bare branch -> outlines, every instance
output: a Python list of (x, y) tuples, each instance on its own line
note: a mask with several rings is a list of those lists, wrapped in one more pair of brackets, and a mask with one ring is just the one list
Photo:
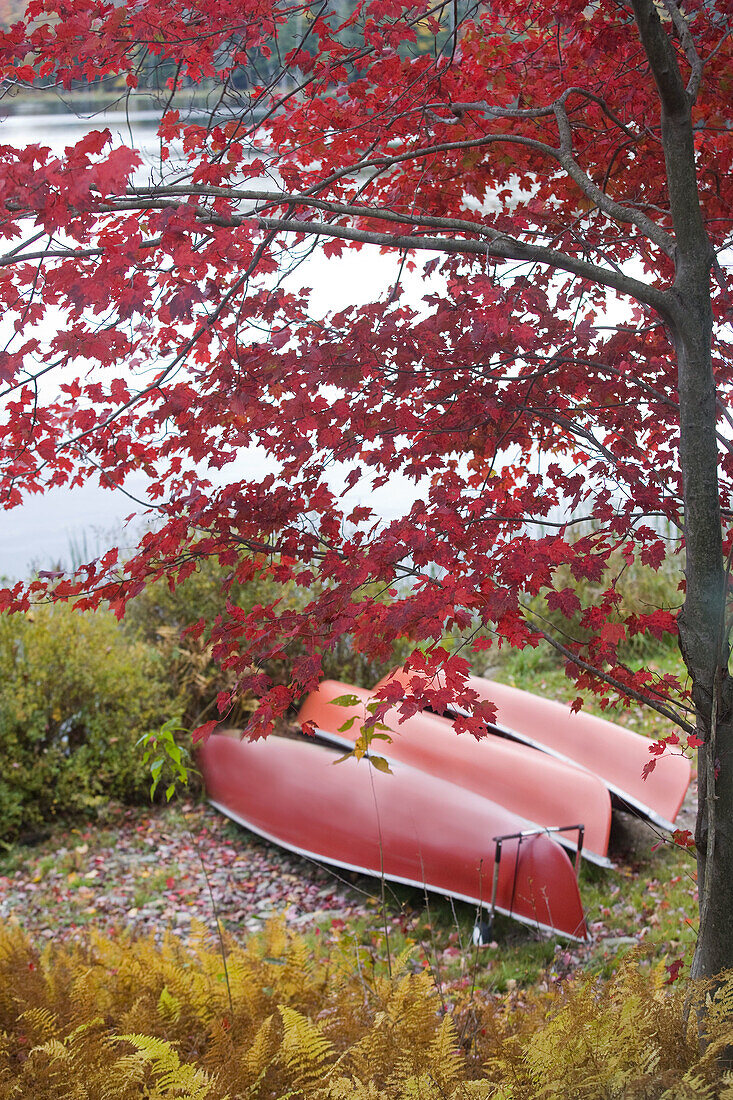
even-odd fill
[[(471, 254), (527, 262), (537, 262), (611, 288), (648, 305), (666, 319), (673, 320), (673, 305), (666, 292), (628, 276), (546, 247), (520, 241), (485, 227), (478, 230), (487, 240), (448, 239), (436, 237), (395, 235), (343, 227), (322, 222), (260, 217), (257, 222), (265, 229), (319, 235), (401, 249), (412, 249), (457, 254)], [(380, 215), (376, 211), (372, 216), (378, 219)]]
[[(209, 197), (245, 198), (269, 205), (278, 204), (314, 206), (332, 214), (369, 218), (374, 220), (475, 234), (478, 239), (452, 238), (398, 234), (354, 228), (321, 221), (263, 216), (255, 210), (249, 214), (225, 216), (203, 207), (196, 208), (195, 212), (202, 225), (235, 226), (253, 222), (270, 232), (288, 232), (346, 240), (388, 247), (454, 254), (476, 255), (527, 262), (537, 262), (611, 288), (651, 307), (666, 319), (672, 320), (673, 305), (666, 292), (625, 274), (545, 246), (522, 241), (483, 224), (466, 220), (436, 218), (373, 208), (334, 203), (278, 192), (239, 191), (231, 189), (174, 187), (159, 189), (167, 201), (124, 201), (104, 204), (104, 209), (161, 208), (174, 205), (175, 195), (200, 193)], [(35, 259), (83, 259), (101, 255), (105, 251), (100, 247), (50, 249), (26, 255), (13, 253), (0, 258), (0, 267)], [(158, 238), (143, 243), (140, 247), (153, 248), (160, 242)], [(155, 189), (134, 189), (139, 194), (152, 196)]]
[[(636, 140), (638, 135), (625, 124), (608, 105), (605, 100), (585, 88), (573, 86), (565, 89), (560, 99), (544, 107), (532, 108), (514, 108), (494, 106), (487, 101), (438, 103), (428, 105), (431, 110), (447, 110), (459, 120), (468, 112), (480, 112), (496, 119), (538, 119), (552, 115), (558, 102), (565, 103), (570, 96), (576, 95), (596, 103), (610, 120), (621, 129), (626, 136)], [(446, 124), (450, 124), (451, 119), (440, 119)]]
[(554, 112), (557, 122), (561, 144), (557, 159), (566, 172), (586, 196), (605, 214), (614, 221), (634, 225), (669, 257), (674, 255), (674, 242), (672, 237), (645, 214), (614, 201), (583, 170), (572, 155), (572, 132), (568, 115), (561, 97), (554, 106)]
[(698, 52), (687, 20), (674, 0), (662, 0), (680, 37), (691, 72), (686, 90), (692, 104), (696, 101), (703, 73), (704, 63)]

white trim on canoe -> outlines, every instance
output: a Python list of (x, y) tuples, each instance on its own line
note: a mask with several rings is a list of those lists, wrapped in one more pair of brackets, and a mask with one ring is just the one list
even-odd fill
[[(570, 757), (525, 734), (497, 723), (487, 726), (489, 734), (501, 736), (513, 741), (524, 744), (556, 759), (595, 776), (600, 779), (610, 792), (631, 809), (637, 811), (656, 826), (672, 833), (677, 827), (674, 823), (669, 821), (616, 785), (612, 783), (598, 773), (593, 771)], [(457, 716), (469, 716), (469, 710), (453, 705), (447, 709)]]
[[(283, 841), (276, 836), (258, 827), (217, 801), (210, 799), (208, 803), (241, 826), (280, 847), (311, 860), (369, 876), (379, 878), (379, 873), (373, 869), (329, 858), (321, 854)], [(384, 875), (385, 879), (421, 890), (452, 897), (476, 906), (480, 910), (488, 910), (490, 899), (480, 899), (434, 887), (427, 883), (392, 875)], [(494, 910), (512, 919), (552, 936), (560, 936), (573, 942), (586, 943), (586, 939), (527, 918), (497, 905)]]

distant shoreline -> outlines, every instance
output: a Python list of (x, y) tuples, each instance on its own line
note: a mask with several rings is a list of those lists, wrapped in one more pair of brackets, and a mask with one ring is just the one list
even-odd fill
[[(176, 108), (185, 120), (186, 115), (209, 115), (213, 105), (207, 101), (211, 93), (218, 93), (217, 85), (205, 86), (179, 90), (174, 102), (170, 102), (170, 93), (164, 90), (158, 91), (137, 90), (131, 93), (123, 92), (113, 95), (106, 91), (90, 91), (74, 90), (62, 93), (46, 88), (25, 89), (14, 94), (7, 91), (0, 95), (0, 125), (6, 120), (37, 116), (67, 120), (91, 121), (98, 117), (113, 115), (136, 121), (161, 118), (166, 105)], [(223, 110), (220, 105), (216, 113), (218, 118), (226, 117), (241, 118), (246, 110)]]

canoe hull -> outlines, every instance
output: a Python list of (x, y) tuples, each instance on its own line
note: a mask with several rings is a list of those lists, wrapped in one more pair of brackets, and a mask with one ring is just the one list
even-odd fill
[[(480, 677), (468, 676), (468, 687), (475, 691), (480, 699), (492, 702), (497, 706), (497, 719), (490, 731), (512, 741), (526, 745), (565, 763), (581, 768), (598, 777), (610, 792), (622, 805), (664, 829), (672, 830), (691, 778), (691, 762), (682, 755), (667, 755), (656, 758), (656, 766), (647, 779), (643, 779), (643, 768), (651, 759), (648, 739), (624, 727), (584, 712), (573, 713), (567, 705)], [(391, 678), (404, 682), (413, 678), (398, 669), (376, 685), (374, 692)]]
[[(215, 734), (199, 749), (198, 760), (211, 802), (238, 823), (284, 847), (320, 861), (458, 898), (483, 907), (491, 901), (495, 836), (519, 831), (527, 824), (494, 803), (404, 765), (395, 764), (393, 774), (381, 774), (366, 761), (346, 760), (334, 766), (338, 753), (316, 743), (273, 738), (254, 744)], [(575, 939), (585, 939), (586, 931), (577, 884), (570, 861), (560, 846), (544, 835), (504, 844), (498, 881), (496, 909), (539, 929)]]
[[(375, 750), (489, 799), (543, 828), (581, 822), (585, 828), (583, 854), (598, 864), (610, 866), (607, 855), (611, 821), (611, 800), (607, 789), (601, 780), (584, 770), (555, 760), (524, 745), (493, 737), (478, 741), (468, 736), (456, 736), (451, 720), (423, 712), (400, 723), (397, 711), (393, 709), (383, 720), (394, 732), (392, 743), (375, 742)], [(299, 722), (311, 721), (321, 731), (326, 732), (341, 744), (349, 745), (354, 742), (367, 715), (366, 704), (373, 699), (373, 692), (334, 681), (323, 681), (317, 690), (308, 696), (299, 714)], [(352, 706), (333, 705), (332, 700), (345, 695), (354, 695), (359, 702)], [(340, 728), (351, 718), (356, 719), (350, 729), (339, 733)], [(569, 833), (562, 841), (572, 847), (575, 837)]]

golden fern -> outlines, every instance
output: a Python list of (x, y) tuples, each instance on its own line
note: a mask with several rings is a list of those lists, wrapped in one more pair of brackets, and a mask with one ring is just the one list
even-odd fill
[(455, 1023), (451, 1015), (445, 1015), (442, 1020), (431, 1042), (427, 1052), (427, 1070), (445, 1092), (461, 1080), (465, 1065), (465, 1058), (459, 1047), (459, 1039)]
[(104, 1076), (100, 1084), (99, 1100), (132, 1100), (148, 1094), (142, 1090), (150, 1077), (150, 1063), (145, 1054), (139, 1051), (135, 1051), (117, 1058), (105, 1068)]
[(23, 1025), (30, 1040), (34, 1045), (50, 1041), (53, 1038), (59, 1038), (59, 1025), (56, 1013), (47, 1008), (38, 1007), (28, 1009), (20, 1013), (18, 1019)]
[(206, 1072), (191, 1065), (181, 1062), (179, 1056), (170, 1043), (150, 1036), (129, 1034), (119, 1036), (119, 1039), (131, 1043), (146, 1059), (151, 1065), (156, 1084), (165, 1096), (177, 1096), (184, 1100), (208, 1100), (213, 1096), (214, 1082)]
[(281, 1041), (280, 1029), (276, 1026), (274, 1016), (269, 1016), (261, 1024), (249, 1048), (240, 1055), (241, 1064), (250, 1084), (260, 1081), (267, 1072), (273, 1061)]
[(721, 1094), (716, 1084), (712, 1083), (696, 1072), (684, 1076), (681, 1080), (675, 1082), (673, 1086), (662, 1094), (661, 1100), (719, 1100)]
[(174, 1022), (179, 1021), (181, 1014), (181, 1001), (171, 993), (167, 986), (164, 986), (158, 999), (157, 1009), (158, 1013), (163, 1020), (170, 1020)]
[(384, 1092), (376, 1087), (373, 1082), (363, 1082), (351, 1077), (340, 1076), (324, 1084), (319, 1097), (323, 1100), (384, 1100)]
[(36, 1100), (91, 1100), (85, 1082), (74, 1072), (74, 1061), (73, 1054), (65, 1044), (57, 1039), (52, 1039), (31, 1050), (18, 1078), (14, 1090), (5, 1095), (12, 1096), (14, 1092), (19, 1097), (32, 1097)]
[[(681, 981), (669, 987), (663, 964), (651, 970), (638, 954), (625, 958), (611, 982), (582, 977), (546, 991), (523, 990), (501, 997), (477, 994), (451, 1016), (442, 1014), (433, 984), (426, 973), (413, 974), (410, 949), (395, 960), (392, 978), (378, 971), (354, 936), (344, 936), (326, 963), (314, 961), (305, 939), (290, 934), (280, 920), (245, 945), (227, 943), (226, 962), (232, 999), (230, 1006), (219, 945), (203, 925), (195, 923), (193, 939), (107, 938), (94, 933), (83, 943), (49, 944), (40, 955), (17, 927), (0, 927), (0, 1100), (221, 1100), (347, 1100), (584, 1100), (640, 1100), (733, 1099), (733, 1076), (720, 1072), (720, 1053), (733, 1043), (733, 974), (690, 988), (692, 1008), (686, 1030), (682, 1022), (686, 990)], [(695, 1006), (704, 1006), (708, 1046), (699, 1049)]]
[(283, 1024), (283, 1037), (277, 1057), (286, 1070), (294, 1088), (299, 1089), (309, 1088), (323, 1081), (327, 1074), (333, 1059), (333, 1046), (324, 1035), (321, 1029), (296, 1010), (288, 1006), (280, 1005), (279, 1011)]
[(465, 1059), (458, 1049), (458, 1039), (454, 1021), (446, 1015), (437, 1027), (433, 1018), (434, 1036), (427, 1046), (407, 1047), (402, 1055), (395, 1060), (394, 1067), (387, 1081), (387, 1087), (394, 1091), (394, 1095), (407, 1100), (419, 1097), (429, 1100), (442, 1100), (452, 1094), (465, 1073)]

